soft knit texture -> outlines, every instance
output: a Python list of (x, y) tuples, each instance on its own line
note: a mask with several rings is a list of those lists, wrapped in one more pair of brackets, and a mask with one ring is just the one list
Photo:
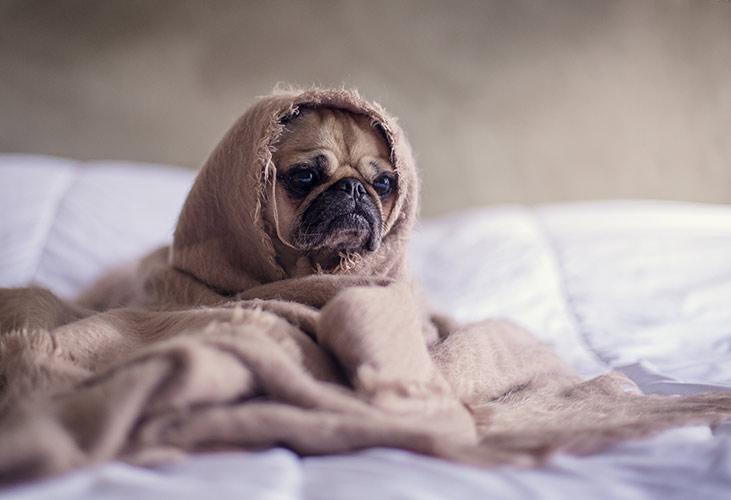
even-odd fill
[[(410, 149), (398, 124), (379, 107), (346, 90), (283, 91), (260, 100), (233, 125), (201, 171), (181, 213), (173, 244), (146, 257), (133, 274), (123, 269), (107, 277), (73, 306), (38, 288), (0, 291), (0, 481), (11, 482), (48, 475), (114, 458), (144, 465), (199, 450), (256, 449), (284, 445), (302, 454), (337, 453), (374, 446), (390, 446), (477, 465), (512, 464), (532, 466), (556, 450), (587, 453), (619, 440), (642, 436), (676, 425), (719, 422), (731, 415), (731, 393), (706, 393), (683, 398), (637, 395), (630, 381), (614, 373), (584, 382), (547, 347), (516, 326), (497, 320), (462, 327), (430, 310), (409, 275), (406, 258), (408, 239), (418, 208), (418, 179)], [(273, 199), (277, 181), (271, 158), (284, 122), (304, 106), (334, 107), (367, 116), (388, 142), (399, 185), (392, 214), (384, 223), (382, 244), (376, 252), (347, 256), (337, 269), (301, 278), (289, 278), (281, 267), (262, 215)]]

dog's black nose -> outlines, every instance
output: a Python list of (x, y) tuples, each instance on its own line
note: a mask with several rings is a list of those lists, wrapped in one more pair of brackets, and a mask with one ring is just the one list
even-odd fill
[(332, 185), (331, 189), (336, 190), (344, 191), (352, 197), (355, 198), (362, 196), (366, 194), (366, 190), (362, 183), (358, 179), (354, 178), (343, 178)]

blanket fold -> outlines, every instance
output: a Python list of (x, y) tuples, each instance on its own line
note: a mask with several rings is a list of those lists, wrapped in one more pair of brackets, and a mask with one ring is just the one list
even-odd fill
[[(147, 465), (191, 452), (230, 449), (254, 450), (283, 445), (301, 454), (339, 453), (375, 446), (396, 447), (475, 465), (535, 465), (557, 450), (587, 454), (619, 440), (643, 436), (679, 424), (718, 423), (731, 416), (731, 393), (707, 393), (684, 397), (642, 396), (629, 380), (615, 373), (583, 381), (548, 347), (514, 324), (492, 319), (463, 327), (429, 308), (410, 275), (406, 258), (409, 235), (418, 209), (418, 179), (410, 147), (394, 119), (350, 90), (283, 91), (259, 100), (234, 124), (201, 170), (182, 211), (172, 245), (148, 255), (132, 272), (111, 274), (72, 305), (41, 289), (0, 290), (0, 483), (10, 483), (50, 475), (112, 459)], [(277, 180), (272, 155), (285, 121), (302, 107), (333, 107), (368, 117), (387, 142), (398, 182), (394, 208), (383, 226), (382, 244), (376, 251), (357, 256), (346, 255), (338, 268), (302, 277), (289, 276), (280, 264), (262, 214), (272, 199)]]

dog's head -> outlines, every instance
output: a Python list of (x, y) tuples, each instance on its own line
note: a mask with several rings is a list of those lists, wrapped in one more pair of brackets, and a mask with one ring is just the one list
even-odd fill
[(201, 170), (180, 215), (169, 260), (175, 269), (214, 289), (230, 295), (258, 285), (319, 272), (400, 279), (408, 274), (407, 255), (409, 233), (415, 219), (418, 203), (418, 179), (410, 147), (396, 121), (378, 105), (364, 100), (355, 92), (342, 89), (314, 89), (306, 91), (282, 91), (260, 99), (239, 118), (220, 141)]
[(390, 160), (390, 150), (382, 133), (373, 126), (367, 117), (341, 110), (329, 108), (304, 108), (294, 117), (287, 121), (285, 129), (275, 146), (273, 157), (277, 184), (274, 195), (275, 199), (267, 212), (270, 225), (276, 227), (275, 236), (281, 243), (280, 253), (289, 252), (290, 259), (305, 255), (312, 264), (327, 268), (337, 263), (343, 254), (373, 252), (379, 248), (383, 230), (383, 222), (390, 214), (397, 189), (397, 177)]

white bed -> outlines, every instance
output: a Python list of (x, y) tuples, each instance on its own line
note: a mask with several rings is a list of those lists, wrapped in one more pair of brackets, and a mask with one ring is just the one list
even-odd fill
[[(589, 376), (615, 369), (625, 372), (647, 393), (684, 394), (708, 390), (731, 390), (731, 206), (641, 201), (611, 201), (549, 205), (486, 207), (423, 222), (414, 235), (411, 254), (413, 270), (441, 306), (465, 322), (489, 317), (509, 317), (551, 344), (579, 373)], [(2, 499), (218, 498), (277, 499), (413, 499), (731, 498), (731, 423), (725, 423), (712, 431), (706, 427), (680, 428), (643, 441), (619, 444), (595, 456), (579, 457), (559, 454), (538, 470), (470, 468), (397, 450), (377, 449), (347, 455), (301, 458), (284, 448), (257, 453), (206, 454), (151, 469), (111, 463), (0, 492)], [(180, 206), (195, 173), (167, 167), (115, 162), (84, 163), (49, 157), (0, 154), (0, 286), (20, 286), (35, 282), (69, 297), (105, 270), (170, 240)]]

